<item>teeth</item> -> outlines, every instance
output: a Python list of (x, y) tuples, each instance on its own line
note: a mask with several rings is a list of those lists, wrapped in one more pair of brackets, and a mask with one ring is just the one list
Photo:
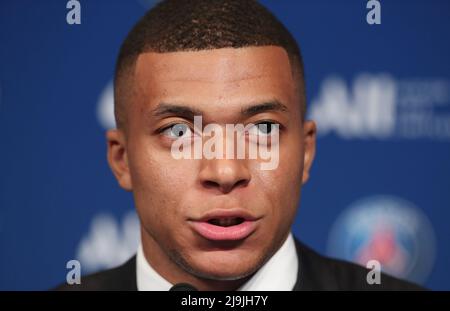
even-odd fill
[(214, 225), (226, 227), (236, 225), (241, 223), (243, 219), (239, 218), (221, 218), (219, 219), (211, 219), (209, 222)]

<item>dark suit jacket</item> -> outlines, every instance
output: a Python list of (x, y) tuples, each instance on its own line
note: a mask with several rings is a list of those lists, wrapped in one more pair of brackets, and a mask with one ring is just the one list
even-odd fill
[[(368, 285), (366, 277), (369, 270), (365, 268), (352, 263), (325, 257), (317, 253), (296, 239), (296, 248), (299, 259), (299, 267), (297, 281), (293, 289), (294, 291), (305, 290), (424, 290), (417, 285), (383, 274), (381, 277), (381, 284)], [(112, 290), (137, 291), (136, 272), (136, 256), (134, 256), (119, 267), (89, 275), (81, 278), (81, 284), (77, 285), (70, 285), (64, 284), (56, 288), (56, 290)]]

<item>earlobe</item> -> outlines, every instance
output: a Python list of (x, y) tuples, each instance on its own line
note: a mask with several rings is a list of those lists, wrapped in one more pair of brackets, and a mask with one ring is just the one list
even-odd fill
[(130, 176), (127, 151), (125, 137), (123, 131), (116, 129), (108, 130), (106, 134), (107, 142), (107, 158), (109, 165), (119, 184), (122, 188), (128, 191), (132, 190), (131, 176)]
[(304, 184), (308, 181), (309, 177), (309, 173), (315, 156), (316, 146), (316, 125), (314, 121), (305, 121), (304, 126), (304, 160), (302, 180), (302, 184)]

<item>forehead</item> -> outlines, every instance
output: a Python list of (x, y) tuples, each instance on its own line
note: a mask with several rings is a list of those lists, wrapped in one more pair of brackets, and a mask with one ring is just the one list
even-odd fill
[(229, 48), (194, 51), (187, 51), (167, 53), (154, 53), (152, 52), (140, 54), (137, 60), (135, 70), (135, 74), (137, 78), (156, 77), (161, 81), (169, 80), (170, 81), (181, 79), (185, 80), (214, 81), (232, 82), (238, 79), (254, 78), (262, 75), (275, 74), (278, 76), (291, 76), (290, 66), (288, 56), (285, 50), (280, 47), (272, 46), (265, 46), (263, 47)]
[(152, 52), (140, 54), (135, 65), (134, 83), (140, 96), (144, 101), (146, 106), (154, 105), (163, 100), (180, 101), (184, 103), (197, 104), (207, 103), (211, 110), (214, 102), (226, 103), (231, 109), (233, 103), (237, 105), (252, 101), (276, 99), (287, 104), (293, 100), (295, 87), (288, 55), (284, 48), (273, 46), (259, 47), (230, 48), (195, 51), (187, 51), (168, 53), (156, 53)]

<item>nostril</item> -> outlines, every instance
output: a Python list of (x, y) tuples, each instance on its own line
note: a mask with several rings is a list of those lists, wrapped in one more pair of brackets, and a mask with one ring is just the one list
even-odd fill
[(249, 183), (249, 180), (245, 179), (242, 179), (240, 180), (234, 184), (233, 188), (244, 187)]
[(228, 193), (235, 189), (248, 186), (249, 180), (245, 179), (242, 179), (234, 183), (221, 183), (210, 180), (206, 180), (202, 181), (202, 184), (204, 188), (208, 189), (212, 189), (220, 191), (222, 193)]
[(209, 189), (216, 188), (220, 188), (220, 185), (216, 182), (208, 180), (207, 181), (203, 181), (203, 185), (204, 187)]

